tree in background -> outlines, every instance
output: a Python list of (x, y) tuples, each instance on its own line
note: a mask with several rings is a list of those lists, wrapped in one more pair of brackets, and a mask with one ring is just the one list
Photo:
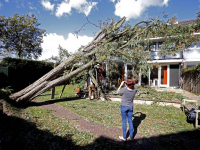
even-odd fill
[(3, 31), (5, 28), (5, 20), (4, 16), (0, 16), (0, 63), (4, 57), (8, 57), (12, 55), (12, 53), (7, 51), (3, 48), (3, 44), (2, 39)]
[(10, 17), (6, 19), (5, 16), (0, 16), (0, 29), (1, 35), (0, 40), (2, 47), (0, 47), (5, 49), (5, 50), (14, 54), (19, 58), (25, 57), (30, 59), (32, 58), (36, 59), (41, 55), (42, 51), (41, 43), (43, 42), (43, 37), (45, 34), (45, 30), (43, 29), (39, 29), (38, 27), (40, 24), (34, 14), (28, 15), (30, 14), (19, 16), (16, 12), (13, 17)]
[[(5, 16), (0, 16), (0, 40), (2, 38), (3, 30), (5, 25), (5, 21), (3, 20), (5, 20), (4, 17)], [(1, 45), (0, 44), (0, 46), (1, 46)]]
[(53, 62), (59, 64), (64, 61), (69, 57), (70, 57), (71, 54), (66, 50), (66, 49), (62, 48), (59, 44), (58, 51), (59, 49), (58, 56), (52, 56), (44, 61), (47, 61), (50, 62), (48, 61)]

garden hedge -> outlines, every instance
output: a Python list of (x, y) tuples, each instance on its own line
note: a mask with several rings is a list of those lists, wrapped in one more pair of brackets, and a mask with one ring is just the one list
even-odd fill
[[(49, 63), (42, 61), (38, 61), (22, 59), (19, 59), (7, 57), (1, 61), (0, 66), (4, 67), (8, 67), (8, 80), (7, 85), (3, 85), (5, 89), (5, 86), (11, 86), (10, 88), (14, 90), (14, 92), (16, 92), (24, 88), (38, 79), (48, 72), (53, 69), (53, 63)], [(2, 88), (1, 86), (0, 88)]]

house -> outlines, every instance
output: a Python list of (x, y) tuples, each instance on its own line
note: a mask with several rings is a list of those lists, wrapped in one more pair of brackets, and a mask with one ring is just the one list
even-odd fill
[[(151, 86), (166, 87), (171, 87), (178, 86), (179, 84), (179, 80), (181, 76), (181, 69), (184, 68), (188, 68), (194, 66), (196, 66), (199, 62), (200, 64), (200, 43), (199, 41), (197, 45), (194, 45), (176, 54), (175, 56), (171, 55), (167, 55), (163, 56), (159, 55), (159, 52), (162, 46), (163, 38), (151, 38), (151, 39), (153, 43), (153, 47), (150, 51), (150, 54), (153, 59), (154, 60), (147, 62), (150, 63), (156, 63), (160, 66), (158, 68), (154, 67), (153, 69), (149, 71), (149, 77), (147, 77), (139, 76), (139, 80), (138, 84), (140, 85), (143, 84)], [(175, 19), (175, 24), (179, 24), (180, 23), (184, 25), (193, 23), (196, 20), (190, 20), (177, 22)], [(169, 18), (168, 22), (172, 21)]]
[[(175, 87), (179, 85), (179, 80), (181, 76), (181, 69), (184, 68), (188, 68), (194, 66), (196, 66), (199, 62), (200, 64), (200, 42), (196, 45), (191, 46), (191, 47), (181, 51), (174, 56), (172, 55), (167, 55), (163, 56), (159, 54), (159, 52), (162, 46), (164, 39), (161, 37), (158, 38), (153, 38), (149, 39), (151, 40), (153, 44), (153, 48), (149, 50), (151, 56), (153, 60), (148, 62), (149, 63), (157, 63), (159, 67), (154, 66), (152, 70), (149, 70), (149, 76), (147, 77), (141, 75), (141, 70), (140, 70), (138, 82), (137, 84), (140, 85), (163, 87)], [(121, 70), (121, 72), (115, 80), (113, 81), (112, 86), (118, 87), (120, 82), (126, 79), (129, 72), (133, 72), (133, 68), (130, 63), (125, 63), (119, 58), (110, 58), (110, 61), (116, 61), (118, 62), (119, 70)], [(180, 23), (184, 25), (193, 23), (196, 20), (189, 20), (177, 22), (179, 21), (173, 19), (175, 25)], [(170, 18), (168, 22), (172, 21)], [(195, 33), (198, 34), (200, 33)]]

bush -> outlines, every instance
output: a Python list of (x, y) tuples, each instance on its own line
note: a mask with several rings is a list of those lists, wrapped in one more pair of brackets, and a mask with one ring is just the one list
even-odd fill
[(8, 86), (9, 82), (8, 84), (8, 78), (4, 73), (0, 72), (0, 81), (1, 85), (0, 83), (0, 88), (6, 88), (4, 87)]
[(10, 88), (9, 86), (5, 88), (1, 88), (0, 91), (0, 99), (6, 99), (7, 96), (10, 95), (13, 90), (11, 89)]
[(31, 84), (38, 79), (48, 72), (53, 69), (53, 63), (49, 63), (42, 61), (36, 61), (23, 59), (19, 59), (7, 57), (5, 58), (4, 58), (0, 64), (1, 66), (8, 67), (8, 85), (4, 85), (7, 86), (11, 86), (12, 89), (14, 89), (14, 91), (18, 91), (22, 89)]
[(200, 63), (196, 66), (188, 68), (184, 68), (182, 69), (182, 73), (190, 72), (193, 73), (191, 72), (196, 72), (196, 71), (200, 73)]

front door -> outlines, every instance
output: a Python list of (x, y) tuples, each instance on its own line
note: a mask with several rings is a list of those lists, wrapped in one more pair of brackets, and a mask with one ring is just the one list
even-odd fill
[(168, 70), (169, 66), (170, 65), (161, 65), (160, 70), (160, 86), (163, 87), (168, 87), (169, 81), (168, 83), (169, 76), (168, 78), (169, 74), (168, 72), (169, 68)]

